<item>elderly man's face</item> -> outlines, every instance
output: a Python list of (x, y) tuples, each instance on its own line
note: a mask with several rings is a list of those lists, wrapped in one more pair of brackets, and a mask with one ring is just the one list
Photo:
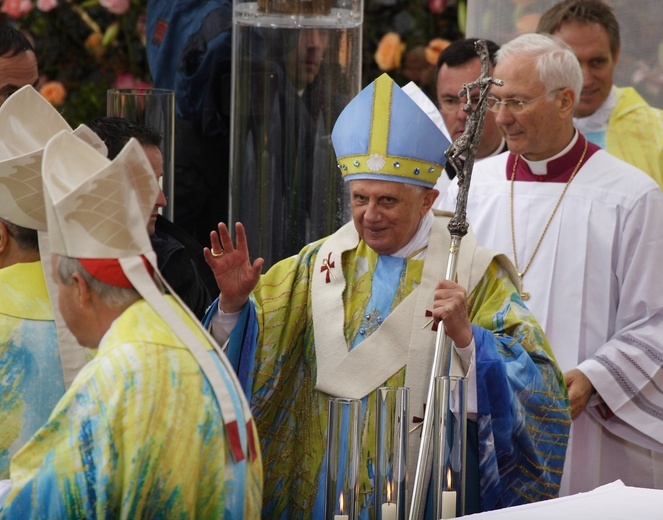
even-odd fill
[(0, 57), (0, 105), (12, 94), (25, 85), (29, 85), (36, 86), (38, 79), (38, 70), (36, 57), (33, 51), (24, 51), (13, 56), (7, 55)]
[(547, 91), (535, 68), (535, 61), (533, 57), (525, 58), (517, 55), (498, 63), (495, 69), (495, 77), (504, 80), (504, 86), (500, 87), (495, 86), (491, 87), (490, 95), (500, 101), (516, 99), (526, 103), (520, 112), (501, 105), (495, 116), (495, 121), (505, 137), (509, 151), (522, 155), (529, 160), (536, 161), (550, 158), (564, 148), (573, 134), (572, 112), (573, 98), (572, 89), (568, 88), (545, 95)]
[[(459, 138), (464, 133), (467, 117), (467, 113), (462, 110), (467, 100), (464, 96), (457, 105), (452, 105), (451, 101), (457, 101), (459, 93), (464, 83), (470, 83), (476, 80), (481, 72), (481, 60), (477, 58), (453, 68), (444, 63), (438, 72), (436, 84), (438, 108), (453, 141)], [(476, 157), (482, 158), (494, 153), (502, 142), (502, 138), (495, 122), (494, 114), (487, 112), (485, 118), (483, 130)], [(478, 99), (479, 91), (477, 89), (470, 94)]]
[(369, 180), (350, 180), (351, 202), (354, 223), (360, 237), (375, 251), (380, 254), (392, 254), (404, 247), (412, 239), (418, 228), (421, 219), (431, 207), (439, 192), (437, 190), (420, 188), (398, 182)]
[(583, 86), (575, 115), (579, 117), (586, 117), (596, 112), (607, 98), (613, 85), (613, 72), (617, 64), (618, 54), (614, 57), (611, 52), (607, 31), (598, 23), (586, 23), (570, 22), (562, 25), (554, 35), (565, 41), (573, 50), (580, 63), (583, 73)]

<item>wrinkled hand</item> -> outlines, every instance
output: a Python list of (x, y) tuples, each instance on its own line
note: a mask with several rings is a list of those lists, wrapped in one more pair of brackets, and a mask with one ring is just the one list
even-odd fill
[(215, 279), (220, 291), (219, 306), (224, 312), (229, 313), (237, 312), (242, 309), (259, 280), (264, 260), (258, 257), (251, 265), (245, 231), (241, 223), (236, 223), (236, 247), (234, 246), (228, 230), (224, 223), (218, 223), (218, 231), (210, 232), (210, 240), (211, 248), (205, 247), (203, 252), (207, 263), (214, 273)]
[(589, 379), (578, 369), (573, 369), (564, 373), (564, 376), (568, 391), (570, 401), (572, 418), (574, 420), (580, 415), (585, 408), (591, 396), (595, 390)]
[(447, 336), (450, 337), (458, 348), (463, 348), (468, 346), (471, 342), (473, 338), (473, 334), (467, 310), (466, 293), (464, 288), (460, 285), (454, 282), (447, 280), (442, 280), (437, 284), (434, 295), (433, 312), (433, 316), (438, 323), (442, 321)]

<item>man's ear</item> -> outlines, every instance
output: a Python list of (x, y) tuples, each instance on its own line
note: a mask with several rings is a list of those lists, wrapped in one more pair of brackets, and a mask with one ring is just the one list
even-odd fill
[(568, 117), (570, 112), (572, 118), (572, 115), (574, 110), (575, 98), (575, 93), (572, 88), (568, 87), (561, 90), (558, 94), (556, 98), (556, 102), (560, 112), (560, 117), (564, 119)]
[(425, 192), (424, 197), (424, 203), (422, 209), (422, 216), (426, 214), (431, 208), (439, 195), (439, 190), (435, 189), (430, 189)]
[(89, 286), (84, 277), (80, 273), (76, 272), (72, 274), (70, 283), (75, 285), (76, 291), (76, 295), (78, 303), (81, 308), (85, 308), (89, 307), (92, 303), (92, 294)]

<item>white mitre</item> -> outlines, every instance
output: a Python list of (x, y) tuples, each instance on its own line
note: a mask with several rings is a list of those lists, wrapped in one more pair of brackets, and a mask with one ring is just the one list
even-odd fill
[[(61, 131), (73, 132), (71, 128), (55, 108), (32, 87), (26, 85), (10, 96), (0, 108), (0, 173), (0, 216), (16, 225), (26, 228), (41, 231), (46, 231), (46, 221), (42, 189), (41, 168), (43, 149), (50, 138)], [(99, 137), (82, 124), (74, 133), (105, 152), (105, 146)]]
[[(43, 151), (49, 139), (59, 132), (72, 132), (71, 128), (54, 107), (31, 86), (24, 86), (9, 97), (0, 108), (0, 201), (0, 216), (13, 224), (38, 231), (40, 256), (46, 260), (50, 255), (41, 172)], [(57, 330), (59, 351), (65, 385), (69, 387), (75, 377), (91, 356), (88, 350), (80, 346), (68, 329), (58, 309), (57, 290), (50, 273), (51, 263), (44, 260), (42, 267)], [(106, 154), (106, 148), (102, 140), (88, 128), (82, 125), (73, 132)]]
[[(234, 459), (240, 461), (247, 455), (253, 458), (257, 456), (257, 442), (252, 436), (251, 415), (249, 407), (231, 366), (220, 348), (191, 312), (171, 289), (171, 295), (188, 314), (198, 333), (205, 336), (216, 351), (219, 360), (225, 367), (226, 380), (217, 368), (212, 357), (198, 335), (184, 321), (154, 283), (153, 276), (170, 289), (158, 270), (156, 260), (147, 231), (147, 224), (158, 196), (159, 186), (154, 172), (139, 142), (132, 138), (112, 162), (78, 138), (64, 130), (51, 139), (44, 150), (43, 167), (44, 199), (52, 251), (60, 255), (77, 258), (92, 276), (112, 285), (133, 287), (162, 318), (192, 353), (212, 387), (220, 408)], [(234, 386), (241, 403), (241, 419), (248, 424), (244, 445), (238, 433), (239, 426), (230, 386)]]
[(152, 168), (139, 142), (132, 138), (114, 160), (110, 160), (77, 137), (64, 130), (51, 139), (44, 150), (43, 171), (44, 194), (51, 247), (51, 251), (60, 255), (83, 259), (116, 259), (152, 253), (152, 248), (146, 227), (158, 195), (159, 186)]

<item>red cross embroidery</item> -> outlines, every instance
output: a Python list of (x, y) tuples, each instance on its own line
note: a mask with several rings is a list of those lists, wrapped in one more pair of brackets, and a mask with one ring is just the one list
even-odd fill
[[(439, 323), (437, 323), (433, 321), (432, 326), (432, 331), (437, 331), (438, 329)], [(432, 317), (433, 315), (432, 311), (428, 310), (426, 310), (425, 315), (427, 317)]]
[[(412, 422), (415, 424), (423, 423), (424, 419), (424, 417), (413, 416)], [(425, 402), (423, 405), (423, 414), (425, 417), (426, 404)], [(421, 425), (416, 428), (419, 428), (424, 425)], [(421, 431), (420, 434), (420, 438), (422, 434), (422, 432)]]
[(329, 252), (328, 257), (322, 261), (322, 266), (320, 272), (324, 273), (326, 270), (326, 283), (330, 283), (331, 280), (329, 275), (334, 276), (332, 272), (331, 273), (331, 269), (335, 267), (335, 262), (331, 261), (331, 252)]

